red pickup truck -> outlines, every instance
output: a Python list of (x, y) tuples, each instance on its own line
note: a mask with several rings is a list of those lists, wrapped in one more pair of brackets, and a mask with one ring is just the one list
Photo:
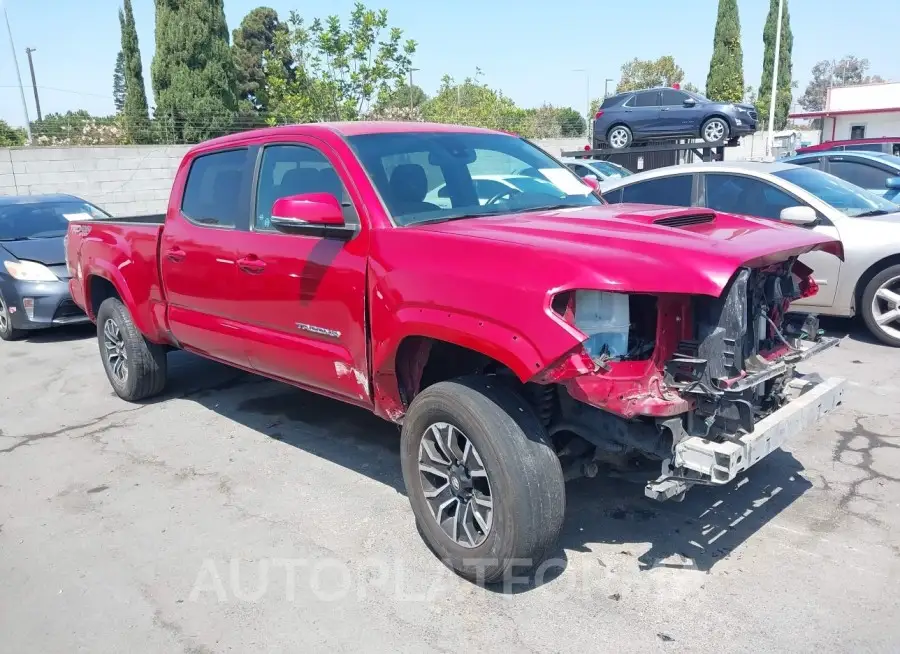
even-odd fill
[(792, 300), (815, 292), (814, 282), (797, 257), (816, 248), (842, 257), (840, 243), (801, 228), (698, 209), (604, 203), (598, 193), (546, 152), (516, 136), (474, 128), (427, 124), (359, 123), (283, 126), (220, 138), (194, 147), (181, 162), (165, 216), (72, 222), (66, 241), (72, 297), (97, 324), (102, 366), (119, 397), (140, 401), (164, 390), (167, 352), (176, 347), (368, 409), (402, 426), (402, 470), (410, 502), (424, 538), (446, 563), (466, 578), (494, 581), (527, 562), (536, 566), (553, 546), (564, 519), (564, 480), (616, 467), (647, 467), (645, 495), (655, 499), (681, 498), (690, 486), (725, 484), (840, 403), (844, 381), (800, 374), (796, 366), (837, 341), (823, 337), (814, 318), (796, 319), (785, 313)]

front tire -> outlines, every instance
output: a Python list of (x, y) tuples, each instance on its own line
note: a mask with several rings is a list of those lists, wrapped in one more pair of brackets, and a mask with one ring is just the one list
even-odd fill
[(607, 135), (607, 141), (612, 149), (624, 149), (630, 146), (633, 141), (633, 133), (626, 125), (616, 125), (610, 129)]
[(705, 142), (712, 143), (727, 140), (730, 132), (730, 128), (727, 121), (719, 117), (712, 117), (702, 124), (701, 131), (701, 136)]
[(900, 265), (894, 265), (883, 270), (872, 278), (866, 286), (861, 299), (861, 311), (865, 324), (873, 335), (883, 343), (895, 347), (900, 347)]
[(24, 336), (24, 331), (14, 328), (12, 324), (12, 318), (5, 300), (1, 295), (0, 297), (0, 339), (7, 341), (12, 341), (20, 339)]
[(401, 442), (401, 461), (407, 493), (422, 536), (434, 553), (449, 567), (464, 578), (481, 583), (499, 582), (515, 570), (526, 571), (539, 565), (555, 544), (563, 524), (565, 493), (562, 469), (546, 431), (527, 403), (517, 394), (493, 377), (469, 377), (431, 385), (414, 399), (404, 421)]
[(118, 396), (127, 401), (136, 402), (159, 394), (165, 388), (167, 372), (167, 361), (165, 348), (147, 340), (135, 326), (124, 304), (117, 298), (107, 298), (101, 305), (97, 313), (98, 338), (102, 362), (111, 385)]

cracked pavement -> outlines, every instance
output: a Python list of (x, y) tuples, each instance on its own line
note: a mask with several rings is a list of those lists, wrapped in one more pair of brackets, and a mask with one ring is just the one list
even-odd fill
[(729, 652), (835, 651), (896, 652), (900, 636), (900, 436), (892, 429), (900, 416), (900, 352), (869, 342), (862, 331), (844, 320), (826, 325), (841, 334), (852, 328), (841, 347), (819, 356), (808, 369), (851, 380), (844, 405), (817, 428), (809, 430), (726, 489), (694, 488), (683, 503), (656, 504), (642, 497), (642, 487), (613, 479), (580, 480), (569, 485), (565, 532), (541, 583), (520, 583), (509, 593), (473, 586), (454, 577), (425, 548), (418, 535), (402, 488), (397, 429), (366, 412), (180, 353), (170, 355), (170, 386), (161, 400), (131, 406), (115, 397), (104, 376), (90, 328), (42, 334), (0, 347), (0, 652), (265, 652), (328, 651), (442, 652), (478, 648), (500, 651)]

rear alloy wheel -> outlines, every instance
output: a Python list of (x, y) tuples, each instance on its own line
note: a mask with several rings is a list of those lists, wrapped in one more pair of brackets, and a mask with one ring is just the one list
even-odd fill
[(481, 583), (494, 583), (538, 566), (555, 545), (562, 526), (565, 507), (565, 491), (561, 466), (546, 431), (528, 404), (519, 395), (495, 377), (474, 376), (431, 385), (414, 398), (403, 423), (401, 446), (401, 461), (406, 489), (421, 535), (435, 554), (460, 576)]
[(607, 140), (611, 148), (616, 149), (623, 149), (627, 147), (631, 144), (633, 137), (631, 130), (627, 127), (623, 125), (617, 125), (610, 130), (607, 136)]
[(149, 341), (138, 331), (123, 303), (117, 298), (107, 298), (101, 305), (97, 313), (98, 338), (101, 357), (107, 376), (117, 395), (126, 401), (138, 401), (160, 393), (165, 388), (167, 368), (166, 351), (164, 347)]
[(729, 127), (727, 123), (724, 119), (717, 117), (712, 117), (703, 124), (701, 134), (704, 141), (708, 143), (712, 143), (725, 140), (729, 134)]
[(7, 305), (3, 297), (0, 295), (0, 339), (7, 341), (17, 340), (25, 334), (22, 330), (15, 329), (12, 325), (12, 319)]
[(861, 302), (861, 309), (865, 323), (874, 336), (884, 343), (896, 347), (900, 347), (900, 265), (895, 265), (884, 270), (873, 278), (866, 287)]

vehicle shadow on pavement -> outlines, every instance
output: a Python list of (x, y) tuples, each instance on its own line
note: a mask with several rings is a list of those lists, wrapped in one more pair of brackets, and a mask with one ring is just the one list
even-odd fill
[(857, 342), (881, 346), (887, 348), (888, 346), (882, 343), (872, 335), (861, 318), (842, 318), (827, 316), (820, 316), (820, 328), (825, 330), (827, 337), (848, 338)]
[(65, 342), (97, 337), (96, 327), (91, 323), (83, 323), (81, 324), (29, 331), (22, 339), (29, 343), (50, 343)]
[[(642, 486), (608, 477), (577, 481), (569, 485), (567, 496), (567, 523), (560, 541), (562, 547), (583, 552), (592, 552), (591, 544), (602, 543), (629, 546), (619, 553), (635, 557), (637, 566), (642, 572), (661, 567), (707, 571), (747, 540), (813, 486), (801, 473), (803, 467), (789, 452), (777, 450), (730, 484), (723, 486), (696, 486), (688, 491), (683, 501), (660, 503), (644, 498)], [(643, 552), (635, 551), (649, 542), (650, 548)]]
[[(598, 554), (598, 545), (615, 545), (619, 554), (634, 557), (635, 567), (644, 571), (661, 568), (707, 571), (753, 535), (812, 486), (800, 473), (804, 467), (789, 453), (778, 449), (732, 484), (721, 487), (695, 486), (681, 502), (658, 503), (644, 497), (642, 485), (601, 474), (593, 479), (581, 479), (568, 483), (566, 521), (556, 550), (549, 555), (555, 565), (545, 570), (539, 582), (534, 579), (511, 587), (487, 587), (494, 592), (516, 594), (550, 583), (564, 575), (568, 562), (566, 551)], [(178, 351), (169, 356), (169, 386), (165, 397), (156, 399), (187, 398), (230, 420), (367, 477), (405, 494), (399, 460), (400, 441), (398, 428), (367, 411)]]

